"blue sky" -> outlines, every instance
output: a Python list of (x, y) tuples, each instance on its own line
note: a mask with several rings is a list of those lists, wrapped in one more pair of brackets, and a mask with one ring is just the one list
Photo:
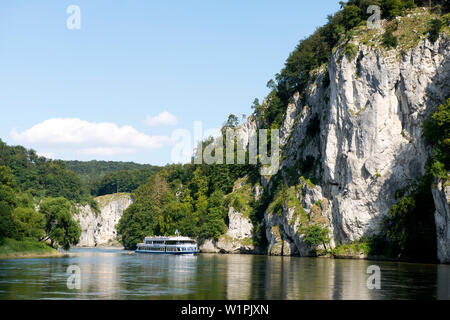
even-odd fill
[[(265, 85), (283, 66), (288, 55), (302, 39), (326, 22), (327, 16), (340, 8), (337, 0), (308, 1), (224, 1), (204, 0), (156, 1), (146, 0), (124, 1), (64, 1), (44, 0), (36, 1), (2, 0), (0, 6), (0, 138), (9, 144), (20, 144), (57, 159), (136, 161), (140, 163), (163, 164), (170, 163), (172, 146), (167, 139), (175, 129), (182, 128), (193, 131), (193, 121), (202, 121), (204, 129), (220, 127), (230, 114), (249, 115), (254, 97), (261, 99), (269, 92)], [(70, 15), (65, 11), (69, 5), (78, 5), (81, 11), (81, 29), (69, 30), (65, 24)]]

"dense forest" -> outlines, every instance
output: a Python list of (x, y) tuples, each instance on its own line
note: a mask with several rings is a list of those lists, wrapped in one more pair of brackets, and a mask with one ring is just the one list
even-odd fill
[(39, 209), (36, 208), (37, 202), (29, 191), (22, 192), (20, 185), (18, 185), (11, 169), (5, 166), (0, 166), (0, 245), (7, 238), (19, 240), (49, 241), (51, 246), (60, 247), (67, 249), (78, 243), (81, 232), (79, 224), (72, 217), (73, 205), (70, 201), (63, 197), (47, 197), (39, 202)]
[(98, 196), (119, 192), (131, 192), (146, 181), (148, 177), (160, 170), (160, 167), (147, 164), (139, 164), (132, 162), (100, 161), (92, 160), (94, 161), (64, 161), (67, 168), (75, 173), (80, 177), (83, 184), (88, 190), (91, 195)]
[(76, 209), (76, 204), (90, 204), (93, 208), (97, 207), (95, 202), (84, 187), (79, 177), (72, 171), (68, 170), (63, 161), (54, 161), (38, 156), (34, 150), (29, 150), (21, 146), (9, 146), (0, 140), (0, 242), (7, 238), (30, 241), (48, 241), (51, 246), (60, 247), (67, 249), (71, 246), (77, 244), (81, 233), (81, 228), (73, 218), (73, 214)]
[[(147, 181), (149, 177), (160, 169), (159, 167), (132, 163), (93, 161), (89, 162), (52, 160), (41, 157), (33, 150), (18, 146), (9, 146), (0, 139), (0, 241), (8, 238), (31, 241), (48, 241), (51, 246), (60, 246), (66, 249), (78, 243), (81, 231), (80, 227), (73, 217), (79, 205), (89, 204), (94, 210), (98, 210), (98, 206), (93, 197), (101, 195), (119, 192), (132, 192)], [(77, 173), (69, 169), (74, 169)]]
[(70, 200), (78, 202), (86, 201), (89, 199), (89, 195), (83, 187), (80, 178), (72, 171), (68, 170), (63, 161), (54, 161), (38, 156), (34, 150), (28, 150), (21, 146), (9, 146), (0, 140), (0, 166), (5, 166), (10, 168), (19, 187), (22, 192), (30, 193), (34, 197), (40, 198), (49, 197), (64, 197)]

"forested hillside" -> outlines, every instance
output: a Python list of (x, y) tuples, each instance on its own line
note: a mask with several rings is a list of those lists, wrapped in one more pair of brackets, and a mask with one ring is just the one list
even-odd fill
[(217, 238), (225, 232), (226, 228), (225, 220), (227, 215), (227, 208), (224, 204), (225, 195), (230, 193), (236, 180), (241, 177), (255, 171), (253, 166), (241, 165), (188, 165), (169, 165), (156, 174), (150, 177), (147, 183), (138, 188), (133, 194), (134, 202), (125, 212), (118, 226), (118, 232), (125, 247), (132, 248), (147, 235), (173, 235), (177, 229), (181, 234), (193, 237)]
[[(160, 169), (150, 165), (141, 165), (133, 163), (109, 162), (67, 162), (59, 160), (51, 160), (38, 156), (35, 151), (21, 146), (9, 146), (0, 139), (0, 242), (7, 238), (33, 243), (36, 248), (42, 248), (35, 242), (49, 242), (51, 246), (60, 246), (66, 249), (78, 243), (81, 230), (79, 224), (73, 219), (73, 215), (79, 210), (79, 206), (89, 204), (94, 211), (98, 211), (98, 206), (92, 197), (101, 195), (125, 191), (131, 192), (146, 182), (149, 177)], [(67, 164), (79, 172), (81, 177), (67, 167)]]
[(147, 164), (139, 164), (132, 162), (100, 161), (92, 160), (94, 161), (64, 161), (68, 169), (73, 171), (80, 177), (83, 184), (92, 196), (98, 196), (120, 192), (132, 192), (139, 186), (145, 183), (150, 176), (160, 170), (160, 167)]
[(147, 164), (140, 164), (132, 162), (104, 161), (91, 160), (93, 161), (64, 161), (68, 169), (74, 172), (79, 175), (83, 183), (90, 184), (94, 182), (99, 180), (106, 175), (115, 173), (119, 171), (147, 170), (149, 171), (156, 172), (160, 167)]
[[(72, 215), (75, 208), (73, 204), (67, 199), (61, 196), (56, 197), (36, 198), (30, 193), (30, 189), (24, 191), (22, 186), (16, 183), (16, 180), (11, 169), (5, 166), (0, 166), (0, 245), (7, 238), (23, 241), (28, 243), (47, 242), (52, 246), (68, 249), (73, 245), (77, 244), (81, 233), (80, 225), (74, 220)], [(39, 210), (35, 209), (39, 203)], [(48, 193), (43, 190), (43, 194)]]
[(51, 160), (38, 156), (34, 150), (28, 150), (21, 146), (9, 146), (0, 140), (0, 166), (5, 166), (11, 169), (12, 173), (20, 191), (29, 193), (33, 196), (38, 198), (51, 197), (64, 197), (70, 200), (78, 202), (87, 200), (90, 197), (84, 188), (80, 179), (73, 171), (68, 170), (64, 162)]

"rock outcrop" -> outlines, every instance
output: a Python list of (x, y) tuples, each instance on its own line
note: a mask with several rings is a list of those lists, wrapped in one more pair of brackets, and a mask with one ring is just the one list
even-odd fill
[(276, 212), (270, 205), (265, 214), (265, 219), (266, 237), (269, 243), (268, 252), (269, 255), (279, 255), (288, 256), (292, 255), (309, 256), (314, 252), (305, 243), (301, 228), (306, 227), (309, 223), (318, 224), (331, 230), (331, 211), (328, 205), (328, 199), (323, 198), (320, 186), (313, 186), (304, 180), (298, 186), (289, 188), (285, 193), (291, 200), (281, 202), (282, 207)]
[(131, 205), (133, 201), (130, 194), (126, 193), (107, 195), (95, 198), (95, 200), (98, 204), (100, 211), (99, 213), (95, 212), (90, 206), (86, 206), (79, 208), (79, 211), (74, 218), (81, 224), (82, 232), (78, 245), (82, 247), (92, 247), (106, 245), (118, 245), (116, 226), (122, 216), (123, 212)]
[[(228, 231), (217, 240), (211, 239), (204, 239), (200, 241), (199, 246), (201, 252), (208, 253), (260, 253), (259, 249), (254, 246), (254, 226), (250, 219), (249, 214), (250, 209), (249, 202), (253, 199), (258, 199), (261, 195), (261, 186), (257, 185), (252, 188), (246, 177), (235, 182), (232, 194), (227, 196), (228, 210)], [(240, 209), (237, 210), (236, 206)]]
[(325, 197), (331, 199), (333, 223), (333, 233), (336, 240), (342, 242), (354, 240), (374, 232), (379, 225), (380, 220), (395, 203), (395, 192), (421, 177), (429, 152), (422, 130), (423, 121), (450, 93), (450, 40), (441, 38), (433, 44), (426, 40), (421, 41), (417, 46), (400, 54), (395, 50), (383, 52), (361, 45), (355, 59), (348, 59), (344, 54), (339, 62), (338, 54), (330, 62), (329, 71), (331, 81), (330, 90), (330, 101), (325, 110), (326, 118), (321, 124), (320, 147), (322, 158), (321, 162), (323, 171), (321, 184)]
[[(316, 71), (302, 98), (297, 94), (292, 97), (280, 130), (282, 151), (281, 174), (285, 184), (296, 185), (300, 176), (307, 170), (317, 186), (311, 201), (326, 199), (328, 208), (321, 214), (329, 220), (333, 243), (347, 243), (378, 232), (382, 219), (396, 202), (395, 193), (421, 178), (431, 150), (423, 135), (422, 123), (450, 94), (450, 38), (442, 34), (433, 44), (425, 37), (409, 48), (390, 50), (369, 45), (355, 38), (352, 45), (357, 49), (353, 57), (347, 55), (343, 47), (337, 48), (328, 65)], [(278, 215), (267, 211), (265, 216), (266, 232), (269, 243), (269, 254), (308, 255), (309, 251), (298, 234), (298, 228), (292, 220), (293, 209), (286, 205)], [(448, 192), (441, 187), (434, 190), (439, 256), (442, 261), (448, 261), (450, 243), (448, 221)], [(271, 179), (263, 176), (260, 183), (273, 194)], [(299, 196), (306, 208), (311, 207), (311, 203)]]
[(432, 190), (434, 200), (436, 209), (435, 214), (436, 231), (437, 241), (437, 254), (438, 258), (441, 263), (450, 263), (450, 186), (441, 181), (440, 180)]
[(218, 239), (217, 240), (211, 239), (205, 239), (200, 241), (199, 246), (201, 252), (206, 253), (255, 253), (255, 247), (253, 243), (253, 225), (250, 220), (241, 213), (237, 211), (232, 207), (229, 207), (228, 217), (229, 221), (229, 226), (227, 232)]

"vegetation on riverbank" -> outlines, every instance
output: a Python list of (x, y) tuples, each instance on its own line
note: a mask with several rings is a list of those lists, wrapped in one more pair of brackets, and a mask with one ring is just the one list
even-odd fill
[(4, 166), (0, 166), (0, 244), (9, 237), (18, 241), (26, 241), (27, 245), (30, 240), (41, 242), (49, 241), (51, 246), (60, 246), (67, 250), (73, 245), (77, 245), (81, 233), (81, 229), (79, 225), (73, 218), (74, 205), (64, 197), (52, 198), (46, 198), (37, 202), (29, 192), (22, 193), (20, 188), (15, 179), (12, 170)]
[(9, 258), (41, 257), (52, 256), (57, 256), (62, 254), (47, 244), (43, 242), (38, 241), (32, 238), (25, 238), (21, 240), (17, 240), (9, 238), (5, 238), (0, 245), (0, 259)]

